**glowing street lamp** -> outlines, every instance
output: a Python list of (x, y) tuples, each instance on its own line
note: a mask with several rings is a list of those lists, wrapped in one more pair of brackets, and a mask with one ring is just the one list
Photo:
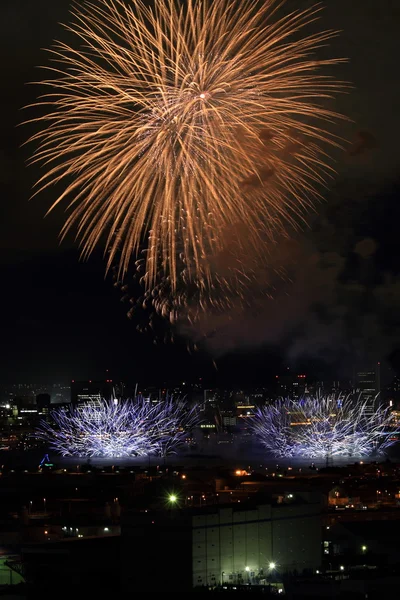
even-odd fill
[(274, 570), (276, 567), (276, 563), (274, 562), (270, 562), (269, 564), (269, 568), (270, 570)]
[(168, 503), (171, 505), (175, 505), (178, 501), (178, 497), (177, 495), (172, 493), (173, 494), (169, 494), (168, 499)]
[(361, 548), (362, 552), (366, 552), (367, 551), (367, 547), (368, 546), (365, 545), (361, 546)]

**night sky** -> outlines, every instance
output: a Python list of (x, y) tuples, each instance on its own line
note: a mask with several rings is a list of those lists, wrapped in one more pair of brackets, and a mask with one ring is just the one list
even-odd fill
[[(49, 61), (42, 49), (50, 46), (53, 38), (69, 39), (58, 22), (67, 22), (70, 3), (66, 0), (2, 0), (0, 7), (0, 38), (3, 74), (0, 101), (0, 242), (1, 296), (0, 331), (1, 337), (0, 382), (25, 381), (51, 382), (103, 377), (107, 368), (116, 377), (157, 382), (203, 376), (215, 382), (259, 382), (284, 364), (346, 376), (354, 363), (379, 359), (400, 368), (400, 290), (399, 245), (400, 215), (399, 201), (400, 179), (400, 84), (398, 76), (400, 5), (396, 0), (327, 0), (321, 28), (343, 30), (330, 46), (329, 55), (349, 58), (349, 62), (336, 68), (335, 77), (352, 82), (354, 89), (338, 98), (335, 108), (352, 120), (339, 125), (336, 133), (347, 140), (346, 149), (335, 156), (337, 175), (325, 195), (326, 201), (310, 219), (310, 227), (279, 249), (281, 263), (288, 270), (291, 282), (277, 287), (275, 298), (243, 315), (233, 313), (204, 321), (200, 329), (209, 333), (200, 353), (188, 354), (185, 343), (197, 341), (198, 331), (181, 331), (182, 339), (173, 345), (154, 345), (152, 336), (136, 333), (135, 324), (126, 318), (127, 309), (106, 273), (101, 251), (84, 263), (79, 260), (79, 251), (72, 235), (59, 246), (58, 235), (64, 216), (61, 209), (43, 218), (55, 195), (55, 189), (28, 201), (40, 170), (25, 164), (34, 148), (21, 145), (35, 129), (29, 126), (18, 127), (29, 115), (20, 109), (35, 101), (39, 88), (27, 84), (42, 77), (37, 67)], [(289, 0), (287, 7), (309, 6), (310, 2)]]

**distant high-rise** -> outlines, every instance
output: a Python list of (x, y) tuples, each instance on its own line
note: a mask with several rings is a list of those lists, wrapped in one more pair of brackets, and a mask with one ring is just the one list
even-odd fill
[(308, 389), (307, 384), (307, 374), (302, 374), (287, 373), (275, 376), (275, 386), (277, 396), (287, 397), (288, 396), (292, 398), (296, 399), (302, 396), (307, 393)]
[(51, 392), (51, 399), (52, 403), (57, 404), (66, 403), (70, 402), (71, 398), (71, 391), (69, 386), (62, 384), (58, 383), (52, 385)]
[(47, 414), (49, 411), (51, 400), (50, 394), (46, 393), (41, 393), (36, 396), (36, 402), (37, 406), (38, 414)]
[(355, 377), (355, 382), (354, 387), (356, 392), (360, 393), (360, 400), (364, 403), (366, 403), (366, 411), (370, 413), (374, 411), (376, 397), (380, 394), (381, 387), (380, 376), (380, 362), (377, 362), (375, 365), (365, 366), (357, 371)]
[(95, 402), (102, 399), (109, 400), (114, 396), (114, 388), (112, 380), (94, 381), (91, 380), (87, 381), (78, 381), (72, 380), (71, 385), (71, 404), (76, 405), (88, 402)]

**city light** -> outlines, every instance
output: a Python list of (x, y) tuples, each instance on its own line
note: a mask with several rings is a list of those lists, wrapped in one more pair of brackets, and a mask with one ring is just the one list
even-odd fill
[(269, 568), (270, 570), (274, 570), (276, 567), (276, 563), (274, 562), (270, 562), (269, 564)]
[(75, 407), (55, 409), (51, 414), (51, 422), (42, 421), (36, 432), (36, 437), (48, 443), (51, 448), (64, 456), (97, 457), (123, 457), (157, 455), (164, 456), (175, 453), (184, 445), (188, 430), (198, 423), (199, 417), (197, 407), (190, 407), (181, 400), (168, 399), (153, 405), (142, 400), (128, 401), (116, 405), (103, 399), (95, 404), (86, 404)]
[(364, 544), (361, 548), (362, 551), (365, 552), (367, 551), (367, 546), (365, 545)]
[(176, 494), (170, 494), (168, 497), (168, 502), (173, 505), (174, 504), (176, 504), (178, 500), (178, 498)]
[(236, 470), (235, 471), (235, 476), (244, 477), (244, 476), (248, 476), (251, 474), (247, 471), (242, 469), (238, 469)]
[(342, 456), (368, 456), (384, 454), (389, 447), (396, 443), (396, 434), (400, 433), (400, 426), (395, 424), (390, 410), (382, 406), (374, 407), (371, 413), (371, 403), (363, 400), (361, 395), (338, 396), (333, 394), (329, 395), (306, 396), (298, 399), (282, 398), (259, 409), (249, 423), (254, 434), (269, 453), (278, 458), (294, 457), (319, 458)]

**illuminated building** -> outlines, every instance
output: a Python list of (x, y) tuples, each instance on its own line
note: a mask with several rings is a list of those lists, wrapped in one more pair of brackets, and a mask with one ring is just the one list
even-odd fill
[(307, 383), (307, 375), (303, 373), (295, 374), (288, 373), (283, 375), (275, 375), (276, 394), (279, 396), (289, 396), (293, 398), (297, 398), (302, 396), (308, 392)]
[(233, 411), (221, 411), (222, 424), (224, 428), (229, 428), (236, 427), (237, 423), (237, 418)]
[(283, 492), (263, 502), (228, 505), (211, 505), (198, 509), (180, 510), (179, 501), (172, 503), (166, 502), (165, 511), (140, 513), (134, 512), (123, 515), (121, 525), (122, 554), (125, 592), (133, 589), (139, 572), (144, 581), (151, 581), (153, 592), (188, 591), (202, 585), (215, 586), (222, 584), (247, 584), (262, 585), (272, 573), (281, 575), (289, 571), (320, 568), (321, 559), (321, 522), (322, 500), (320, 493), (299, 492), (287, 493)]
[(321, 498), (317, 493), (284, 494), (267, 504), (248, 506), (210, 507), (210, 510), (194, 516), (192, 520), (193, 536), (193, 586), (243, 583), (260, 584), (265, 583), (272, 570), (283, 573), (296, 570), (301, 573), (304, 569), (317, 569), (321, 564)]
[(97, 381), (87, 380), (89, 381), (78, 381), (72, 380), (71, 385), (71, 401), (72, 405), (76, 405), (88, 402), (96, 403), (97, 402), (104, 398), (108, 400), (113, 397), (114, 389), (113, 381), (110, 378), (109, 380)]
[(252, 417), (254, 414), (255, 408), (256, 408), (254, 404), (240, 402), (236, 404), (236, 411), (237, 417), (243, 418)]
[(381, 390), (380, 373), (380, 362), (377, 362), (373, 367), (365, 367), (357, 371), (355, 378), (355, 390), (360, 393), (360, 400), (365, 406), (364, 411), (365, 409), (366, 414), (373, 414), (377, 396), (379, 395)]

